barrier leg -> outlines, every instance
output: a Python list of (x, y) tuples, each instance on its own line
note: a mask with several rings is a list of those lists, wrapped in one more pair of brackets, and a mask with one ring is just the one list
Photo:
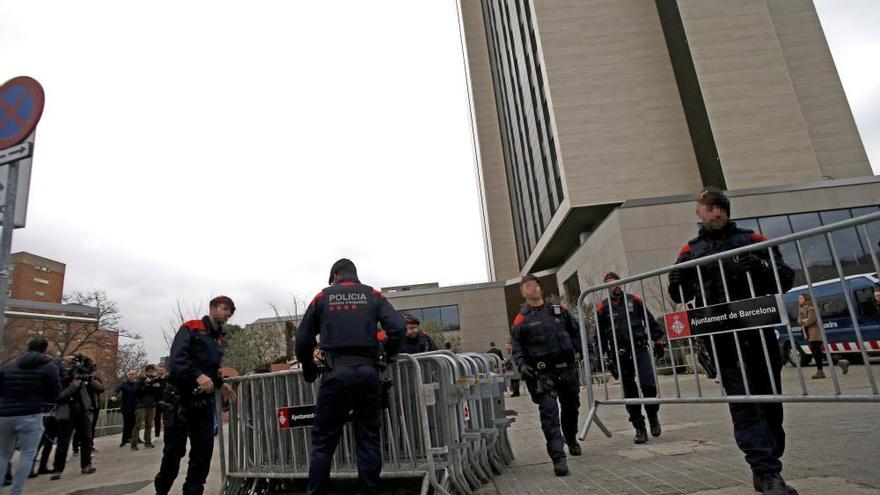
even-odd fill
[(580, 434), (578, 436), (579, 440), (584, 441), (592, 424), (595, 423), (598, 428), (609, 438), (613, 435), (611, 432), (598, 417), (597, 414), (599, 404), (597, 401), (591, 408), (589, 412), (585, 423), (581, 430)]

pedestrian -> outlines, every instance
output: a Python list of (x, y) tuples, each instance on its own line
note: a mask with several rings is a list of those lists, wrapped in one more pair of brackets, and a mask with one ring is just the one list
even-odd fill
[(579, 379), (577, 366), (578, 352), (581, 347), (580, 328), (574, 317), (563, 307), (545, 301), (537, 277), (529, 273), (520, 280), (521, 293), (526, 302), (514, 319), (511, 331), (511, 338), (513, 359), (524, 379), (532, 400), (539, 407), (541, 426), (546, 442), (546, 449), (553, 463), (554, 472), (558, 477), (569, 473), (564, 447), (567, 443), (570, 455), (577, 456), (582, 455), (582, 450), (576, 439), (579, 405)]
[(497, 348), (495, 342), (493, 341), (494, 342), (490, 342), (489, 347), (486, 352), (486, 353), (496, 355), (502, 362), (504, 358), (501, 350)]
[(43, 414), (43, 421), (44, 431), (41, 437), (39, 452), (39, 464), (35, 475), (54, 474), (54, 469), (49, 467), (49, 462), (54, 447), (57, 443), (59, 432), (59, 427), (58, 422), (53, 412)]
[(875, 284), (874, 289), (874, 299), (876, 306), (876, 310), (875, 314), (876, 314), (880, 315), (880, 284)]
[[(610, 289), (610, 307), (608, 299), (597, 304), (597, 318), (599, 331), (597, 337), (601, 334), (601, 349), (611, 362), (611, 372), (617, 378), (621, 380), (625, 398), (639, 398), (639, 386), (644, 397), (657, 397), (657, 383), (652, 360), (662, 358), (665, 348), (664, 333), (640, 296), (625, 293), (619, 285)], [(625, 405), (630, 421), (636, 432), (633, 443), (643, 444), (649, 441), (641, 404)], [(659, 419), (659, 404), (649, 405), (645, 404), (644, 408), (653, 437), (659, 437), (662, 431)], [(607, 272), (603, 278), (603, 283), (621, 279), (616, 272)], [(653, 356), (649, 342), (654, 342)], [(638, 374), (638, 384), (636, 378), (636, 370)]]
[[(803, 337), (808, 343), (812, 357), (816, 364), (817, 372), (811, 377), (814, 379), (824, 379), (823, 364), (824, 352), (822, 335), (816, 314), (816, 310), (813, 303), (810, 295), (802, 292), (799, 296), (799, 305), (798, 324), (802, 326)], [(835, 362), (840, 367), (843, 374), (847, 374), (849, 369), (849, 361), (845, 359), (840, 359)]]
[(455, 352), (453, 348), (453, 346), (451, 342), (447, 342), (444, 344), (444, 348), (446, 351)]
[(331, 267), (328, 287), (315, 296), (304, 315), (295, 337), (295, 355), (303, 365), (305, 378), (314, 382), (318, 372), (314, 357), (319, 334), (323, 358), (329, 367), (323, 374), (318, 392), (311, 442), (308, 488), (309, 495), (323, 495), (327, 493), (332, 462), (342, 428), (352, 410), (360, 488), (361, 494), (377, 494), (383, 456), (380, 449), (380, 370), (386, 359), (397, 353), (406, 328), (404, 319), (378, 290), (360, 283), (354, 263), (347, 259), (340, 259)]
[(20, 495), (30, 474), (43, 431), (43, 414), (47, 404), (53, 403), (61, 390), (59, 369), (49, 356), (45, 354), (48, 347), (47, 339), (37, 338), (28, 342), (27, 351), (14, 361), (0, 369), (0, 480), (4, 480), (11, 469), (10, 461), (14, 450), (17, 444), (21, 452), (13, 478), (11, 495)]
[[(157, 380), (159, 384), (159, 390), (157, 394), (159, 401), (164, 394), (165, 387), (167, 382), (166, 369), (164, 366), (159, 366), (158, 369)], [(161, 408), (156, 406), (154, 418), (155, 432), (154, 436), (157, 438), (161, 435), (162, 416), (163, 416)]]
[(179, 472), (180, 462), (186, 452), (187, 438), (190, 442), (189, 466), (182, 490), (183, 495), (201, 495), (209, 472), (214, 444), (214, 423), (215, 413), (214, 390), (219, 388), (225, 400), (233, 402), (238, 399), (229, 384), (222, 381), (219, 372), (226, 342), (226, 336), (223, 327), (236, 310), (233, 300), (226, 296), (218, 296), (209, 301), (209, 313), (200, 320), (194, 320), (184, 323), (176, 334), (171, 348), (169, 360), (170, 373), (166, 385), (163, 400), (168, 405), (165, 414), (165, 431), (163, 455), (159, 472), (155, 477), (154, 484), (157, 495), (168, 495)]
[(132, 369), (127, 372), (126, 376), (127, 380), (119, 384), (114, 391), (111, 400), (118, 401), (123, 420), (121, 441), (119, 447), (125, 447), (131, 440), (131, 435), (134, 426), (136, 410), (136, 396), (138, 376), (137, 370)]
[[(700, 274), (695, 268), (675, 269), (670, 272), (668, 292), (673, 301), (683, 304), (692, 301), (699, 307), (789, 291), (795, 274), (784, 262), (779, 249), (774, 247), (772, 263), (767, 248), (723, 260), (723, 275), (715, 262), (702, 265)], [(746, 394), (745, 374), (751, 395), (768, 395), (782, 391), (781, 380), (782, 356), (776, 343), (775, 330), (771, 327), (718, 334), (714, 336), (721, 382), (728, 397)], [(756, 491), (772, 495), (794, 493), (781, 476), (782, 464), (781, 460), (785, 447), (785, 433), (783, 427), (783, 405), (778, 403), (729, 403), (736, 442), (753, 472), (753, 484)], [(730, 201), (721, 190), (709, 186), (698, 195), (696, 213), (702, 223), (698, 236), (683, 246), (676, 263), (681, 263), (764, 241), (764, 236), (747, 229), (738, 228), (730, 219)], [(744, 361), (740, 363), (737, 350), (737, 341)], [(765, 351), (769, 357), (770, 369), (766, 366)], [(776, 276), (782, 286), (777, 289)]]
[(59, 435), (54, 460), (54, 472), (49, 479), (54, 480), (59, 480), (66, 466), (68, 450), (75, 433), (79, 433), (81, 441), (80, 464), (81, 474), (91, 474), (97, 471), (92, 465), (91, 398), (95, 393), (103, 391), (101, 383), (94, 380), (95, 363), (89, 358), (81, 354), (77, 354), (67, 361), (61, 371), (61, 381), (63, 389), (57, 398), (56, 417), (59, 422)]
[(430, 336), (420, 328), (420, 320), (411, 314), (405, 314), (404, 317), (406, 325), (406, 334), (400, 346), (400, 352), (410, 354), (414, 354), (433, 351), (437, 350), (436, 346)]
[(512, 343), (508, 342), (506, 345), (507, 356), (502, 365), (502, 371), (505, 373), (510, 373), (510, 391), (512, 397), (519, 397), (521, 390), (521, 376), (512, 355)]
[(157, 370), (155, 365), (149, 364), (145, 367), (145, 374), (137, 382), (135, 395), (136, 399), (136, 407), (135, 420), (131, 436), (131, 450), (138, 450), (138, 443), (140, 443), (140, 428), (144, 427), (144, 447), (149, 449), (155, 447), (152, 443), (153, 421), (157, 404), (162, 399), (160, 395), (162, 388), (157, 376)]
[[(103, 374), (99, 371), (95, 370), (93, 376), (95, 386), (88, 388), (90, 399), (91, 407), (88, 412), (89, 421), (91, 426), (90, 430), (91, 434), (92, 448), (92, 452), (96, 452), (94, 445), (95, 432), (100, 408), (100, 397), (104, 390), (104, 381), (102, 377)], [(74, 434), (73, 443), (73, 455), (78, 456), (82, 442), (78, 429)]]

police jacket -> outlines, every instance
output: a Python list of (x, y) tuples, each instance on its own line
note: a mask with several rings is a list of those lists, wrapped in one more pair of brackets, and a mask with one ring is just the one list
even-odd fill
[[(655, 341), (663, 337), (664, 333), (657, 323), (654, 317), (647, 308), (642, 298), (636, 295), (624, 294), (624, 297), (611, 297), (611, 307), (609, 308), (607, 300), (602, 301), (597, 307), (598, 327), (601, 333), (602, 349), (609, 353), (614, 353), (614, 334), (616, 334), (618, 350), (631, 350), (629, 325), (631, 325), (636, 349), (645, 348), (647, 344), (648, 336), (647, 330), (650, 329), (650, 339)], [(615, 329), (612, 334), (612, 325)]]
[(575, 355), (581, 351), (580, 329), (577, 321), (567, 310), (558, 305), (546, 303), (540, 307), (532, 307), (527, 304), (523, 306), (515, 318), (511, 330), (512, 355), (517, 367), (521, 368), (526, 364), (535, 368), (540, 367), (539, 362), (548, 366), (565, 363), (571, 364), (575, 362)]
[[(756, 256), (760, 261), (749, 268), (739, 260), (728, 258), (722, 260), (730, 301), (752, 298), (746, 273), (751, 273), (756, 297), (778, 292), (768, 250), (763, 249), (748, 253)], [(734, 222), (730, 222), (722, 229), (713, 231), (702, 228), (698, 236), (687, 243), (680, 252), (676, 264), (764, 241), (766, 237), (751, 230), (738, 228)], [(670, 284), (668, 290), (670, 296), (676, 303), (685, 303), (694, 299), (698, 307), (726, 302), (724, 283), (717, 261), (700, 267), (707, 301), (703, 301), (698, 274), (695, 267), (680, 270), (681, 280), (679, 284)], [(772, 248), (783, 293), (792, 288), (794, 273), (784, 262), (778, 247)]]
[(0, 369), (0, 417), (33, 415), (43, 413), (45, 403), (53, 403), (61, 390), (60, 376), (58, 368), (49, 356), (36, 352), (30, 351), (23, 354), (14, 361)]
[(433, 341), (427, 333), (420, 331), (412, 338), (408, 336), (404, 337), (400, 345), (400, 352), (409, 354), (413, 354), (434, 351), (436, 350), (436, 346)]
[(170, 370), (168, 377), (168, 383), (178, 388), (181, 394), (189, 394), (197, 387), (197, 378), (203, 374), (212, 380), (216, 388), (221, 388), (222, 380), (219, 375), (219, 370), (223, 357), (226, 340), (226, 336), (221, 327), (216, 328), (208, 316), (204, 316), (201, 320), (188, 321), (182, 325), (175, 336), (171, 349), (169, 360)]
[[(384, 348), (386, 354), (391, 357), (399, 351), (401, 340), (405, 332), (405, 321), (380, 292), (354, 279), (342, 279), (335, 284), (326, 288), (316, 295), (307, 309), (297, 330), (295, 342), (296, 359), (308, 368), (313, 362), (313, 352), (317, 345), (317, 338), (320, 334), (320, 348), (331, 356), (353, 356), (378, 359), (380, 348)], [(383, 328), (380, 332), (378, 324)]]

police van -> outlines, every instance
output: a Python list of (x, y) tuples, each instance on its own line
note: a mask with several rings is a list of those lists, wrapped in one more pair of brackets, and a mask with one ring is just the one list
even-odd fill
[[(849, 311), (840, 280), (835, 278), (813, 284), (814, 307), (822, 320), (826, 337), (832, 354), (856, 362), (861, 361), (861, 355), (853, 321)], [(865, 349), (869, 355), (880, 355), (880, 317), (874, 297), (874, 287), (879, 282), (876, 272), (846, 276), (847, 287), (865, 344)], [(783, 328), (776, 331), (779, 346), (791, 365), (795, 366), (798, 359), (802, 367), (808, 365), (813, 357), (801, 328), (797, 323), (799, 309), (798, 298), (801, 293), (810, 293), (807, 285), (791, 289), (784, 297), (790, 324), (791, 333), (796, 346), (791, 345), (787, 332)]]

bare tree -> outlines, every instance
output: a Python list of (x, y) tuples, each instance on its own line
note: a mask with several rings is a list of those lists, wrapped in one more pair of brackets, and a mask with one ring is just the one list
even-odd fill
[(96, 289), (88, 291), (79, 291), (64, 295), (62, 301), (66, 304), (74, 304), (97, 307), (98, 312), (95, 323), (76, 322), (59, 323), (56, 331), (47, 331), (44, 335), (55, 347), (62, 356), (71, 355), (86, 349), (96, 347), (106, 347), (114, 342), (113, 336), (109, 332), (117, 333), (120, 338), (127, 338), (135, 340), (141, 340), (140, 334), (128, 330), (121, 325), (122, 316), (115, 301), (111, 300), (103, 290)]
[(149, 363), (148, 356), (142, 342), (131, 342), (119, 346), (116, 363), (116, 374), (117, 378), (122, 378), (130, 370), (134, 369), (140, 371)]
[(201, 303), (191, 302), (186, 302), (178, 299), (175, 306), (171, 310), (171, 315), (165, 326), (161, 329), (163, 339), (169, 352), (175, 337), (181, 326), (188, 321), (195, 319), (199, 319), (203, 313), (203, 307)]

